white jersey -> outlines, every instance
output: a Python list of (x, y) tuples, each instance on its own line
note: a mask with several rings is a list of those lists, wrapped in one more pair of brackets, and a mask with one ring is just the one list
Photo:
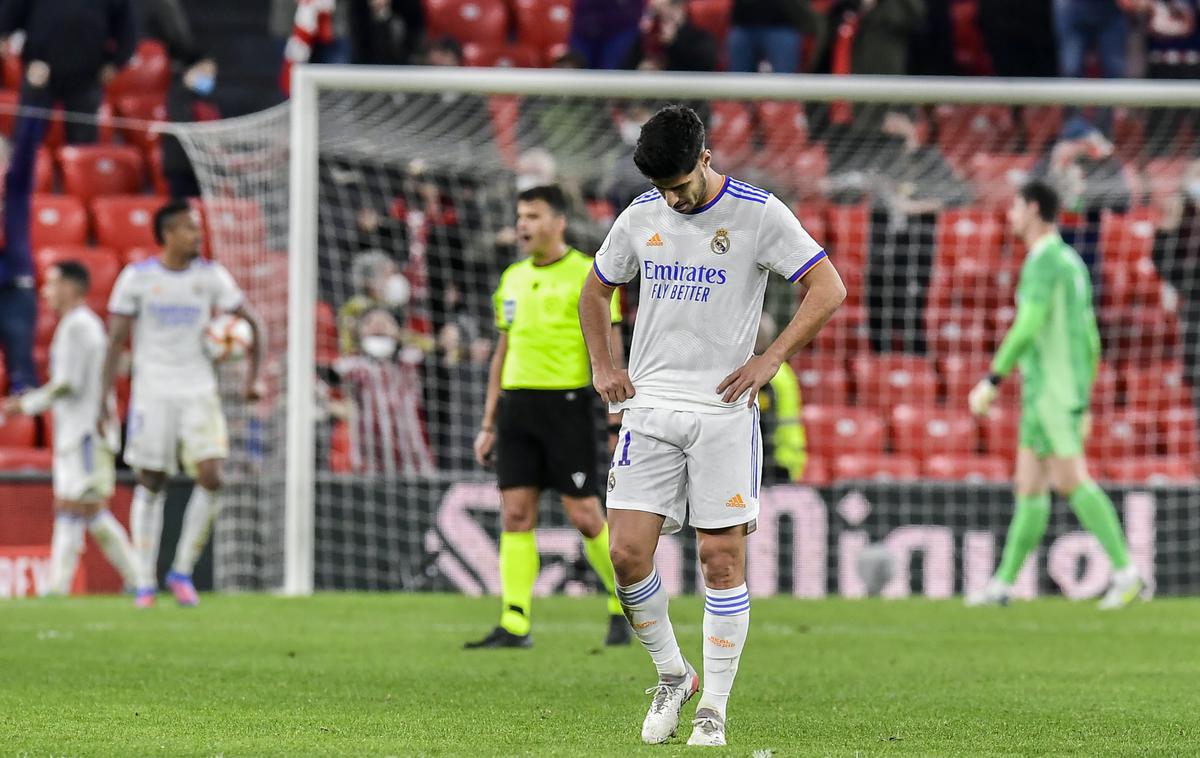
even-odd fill
[(110, 313), (136, 318), (133, 345), (133, 380), (135, 392), (163, 395), (186, 395), (216, 391), (216, 379), (212, 361), (203, 351), (203, 334), (215, 310), (225, 312), (236, 310), (243, 303), (243, 295), (229, 272), (221, 264), (196, 258), (185, 271), (169, 270), (156, 258), (127, 266), (116, 281), (108, 306)]
[[(21, 400), (22, 411), (34, 414), (53, 409), (55, 451), (68, 451), (81, 445), (88, 436), (94, 433), (100, 416), (102, 371), (107, 345), (105, 329), (99, 317), (85, 305), (79, 305), (61, 318), (56, 328), (50, 347), (51, 380), (42, 387), (23, 396)], [(107, 430), (107, 442), (113, 450), (117, 445), (114, 429)]]
[(726, 404), (716, 390), (721, 381), (751, 357), (761, 315), (768, 274), (771, 270), (795, 283), (826, 255), (783, 202), (768, 192), (727, 177), (720, 191), (712, 200), (690, 213), (675, 212), (655, 189), (640, 196), (619, 216), (595, 258), (594, 269), (603, 282), (613, 287), (641, 275), (640, 296), (628, 372), (636, 394), (619, 408), (659, 408), (705, 412), (728, 412), (745, 406), (745, 398)]

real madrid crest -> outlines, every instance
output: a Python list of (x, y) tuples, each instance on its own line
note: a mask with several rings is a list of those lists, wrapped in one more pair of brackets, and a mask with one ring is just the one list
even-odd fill
[(725, 228), (719, 228), (710, 242), (710, 247), (713, 253), (720, 255), (726, 254), (731, 249), (731, 241), (728, 232)]
[(615, 487), (616, 483), (616, 479), (615, 472), (610, 472), (608, 479), (608, 483), (607, 488), (608, 492), (612, 492)]

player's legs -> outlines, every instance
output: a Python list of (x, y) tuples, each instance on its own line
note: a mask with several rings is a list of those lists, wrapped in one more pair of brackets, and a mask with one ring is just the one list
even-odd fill
[(201, 555), (211, 533), (212, 525), (220, 509), (219, 493), (223, 483), (222, 458), (210, 458), (194, 463), (195, 483), (184, 514), (181, 531), (171, 568), (166, 577), (166, 582), (180, 605), (188, 607), (197, 606), (199, 599), (191, 579), (195, 564)]
[(56, 498), (54, 502), (55, 519), (52, 534), (51, 545), (49, 589), (47, 594), (56, 595), (68, 595), (78, 566), (79, 558), (84, 546), (84, 518), (79, 503)]
[(127, 532), (108, 509), (108, 502), (114, 490), (115, 482), (115, 464), (113, 452), (104, 444), (94, 444), (90, 435), (86, 440), (83, 448), (86, 476), (77, 494), (78, 508), (82, 521), (109, 561), (120, 574), (126, 588), (136, 588), (138, 577), (138, 562)]
[(750, 601), (745, 577), (746, 525), (740, 525), (718, 530), (697, 530), (698, 549), (706, 590), (703, 630), (704, 677), (702, 697), (697, 708), (693, 734), (688, 744), (701, 745), (723, 745), (726, 708), (748, 632), (750, 617)]
[(130, 513), (130, 534), (138, 563), (137, 600), (138, 607), (148, 607), (153, 604), (158, 585), (157, 564), (161, 535), (166, 481), (177, 469), (178, 436), (180, 419), (178, 405), (173, 399), (150, 392), (142, 385), (135, 382), (130, 404), (124, 457), (127, 464), (137, 472), (138, 483), (134, 490)]
[(158, 584), (157, 571), (158, 555), (161, 538), (166, 484), (168, 476), (164, 471), (150, 470), (137, 470), (138, 483), (134, 490), (130, 511), (130, 530), (136, 562), (136, 598), (139, 607), (147, 607), (153, 604)]
[(1029, 553), (1035, 549), (1044, 534), (1049, 519), (1050, 507), (1049, 486), (1045, 464), (1034, 450), (1024, 447), (1018, 450), (1015, 480), (1016, 506), (1009, 529), (996, 577), (1006, 585), (1011, 586), (1022, 568)]
[(1130, 560), (1129, 551), (1117, 513), (1111, 500), (1089, 475), (1084, 456), (1077, 455), (1069, 457), (1051, 457), (1048, 462), (1056, 490), (1067, 499), (1080, 522), (1095, 537), (1111, 561), (1114, 571), (1112, 584), (1101, 602), (1101, 608), (1112, 609), (1123, 607), (1135, 599), (1143, 587), (1143, 581)]

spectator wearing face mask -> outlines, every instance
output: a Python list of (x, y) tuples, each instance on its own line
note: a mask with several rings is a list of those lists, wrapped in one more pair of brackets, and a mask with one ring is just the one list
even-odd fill
[(338, 313), (340, 351), (344, 354), (353, 353), (356, 345), (356, 330), (364, 314), (371, 309), (380, 308), (391, 311), (404, 308), (408, 303), (410, 295), (409, 282), (397, 269), (394, 261), (381, 250), (371, 250), (356, 255), (351, 268), (351, 279), (355, 294), (344, 303)]
[[(213, 100), (217, 71), (216, 63), (210, 58), (202, 57), (175, 77), (168, 92), (167, 103), (167, 119), (172, 122), (190, 122), (215, 117), (218, 112)], [(168, 132), (161, 135), (163, 173), (173, 198), (200, 197), (201, 191), (191, 161), (179, 141)]]
[(381, 476), (413, 476), (428, 475), (434, 472), (434, 457), (426, 436), (421, 399), (421, 385), (418, 368), (424, 356), (418, 349), (401, 347), (402, 331), (394, 316), (386, 308), (374, 307), (362, 313), (356, 325), (356, 353), (340, 358), (334, 365), (336, 379), (346, 399), (346, 413), (350, 431), (351, 465), (356, 473)]

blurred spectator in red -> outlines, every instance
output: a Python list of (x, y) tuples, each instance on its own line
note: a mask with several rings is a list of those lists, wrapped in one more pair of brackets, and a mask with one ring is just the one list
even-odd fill
[(572, 30), (569, 46), (584, 57), (590, 69), (620, 69), (627, 60), (638, 39), (640, 22), (646, 0), (574, 0)]
[(351, 56), (354, 63), (373, 65), (400, 65), (412, 62), (418, 51), (423, 37), (425, 26), (423, 6), (420, 0), (351, 0), (348, 10), (351, 39)]
[(1005, 77), (1055, 77), (1058, 73), (1058, 64), (1052, 7), (1052, 0), (978, 0), (978, 23), (986, 44), (996, 76)]
[(688, 17), (686, 0), (651, 0), (639, 26), (642, 35), (631, 53), (626, 67), (644, 70), (681, 71), (712, 71), (716, 69), (718, 49), (716, 39), (708, 32), (692, 24)]
[(418, 349), (400, 347), (401, 330), (395, 318), (385, 308), (373, 308), (363, 313), (358, 323), (356, 344), (358, 353), (338, 359), (334, 369), (347, 402), (346, 412), (350, 433), (352, 467), (356, 472), (389, 476), (429, 475), (434, 472), (434, 461), (422, 420), (421, 387), (418, 368), (424, 356)]
[(270, 25), (273, 34), (283, 41), (281, 46), (283, 61), (280, 77), (280, 89), (286, 95), (290, 94), (291, 69), (293, 65), (305, 63), (340, 64), (349, 62), (350, 58), (347, 36), (345, 5), (334, 0), (273, 0)]
[(807, 28), (811, 30), (815, 20), (808, 0), (734, 0), (731, 19), (731, 27), (727, 42), (730, 70), (736, 72), (757, 72), (762, 62), (766, 62), (773, 73), (794, 73), (799, 69), (803, 40), (801, 29)]
[(903, 75), (907, 73), (909, 44), (911, 36), (922, 26), (926, 13), (925, 0), (837, 0), (830, 14), (834, 32), (832, 69), (835, 74)]
[[(138, 35), (135, 16), (129, 0), (8, 0), (0, 4), (0, 38), (6, 38), (18, 31), (23, 31), (25, 36), (20, 52), (25, 68), (25, 79), (20, 102), (24, 106), (48, 108), (59, 102), (69, 112), (95, 115), (101, 103), (104, 85), (129, 61), (135, 51)], [(95, 142), (97, 134), (96, 124), (71, 121), (66, 124), (67, 141), (73, 143)]]

